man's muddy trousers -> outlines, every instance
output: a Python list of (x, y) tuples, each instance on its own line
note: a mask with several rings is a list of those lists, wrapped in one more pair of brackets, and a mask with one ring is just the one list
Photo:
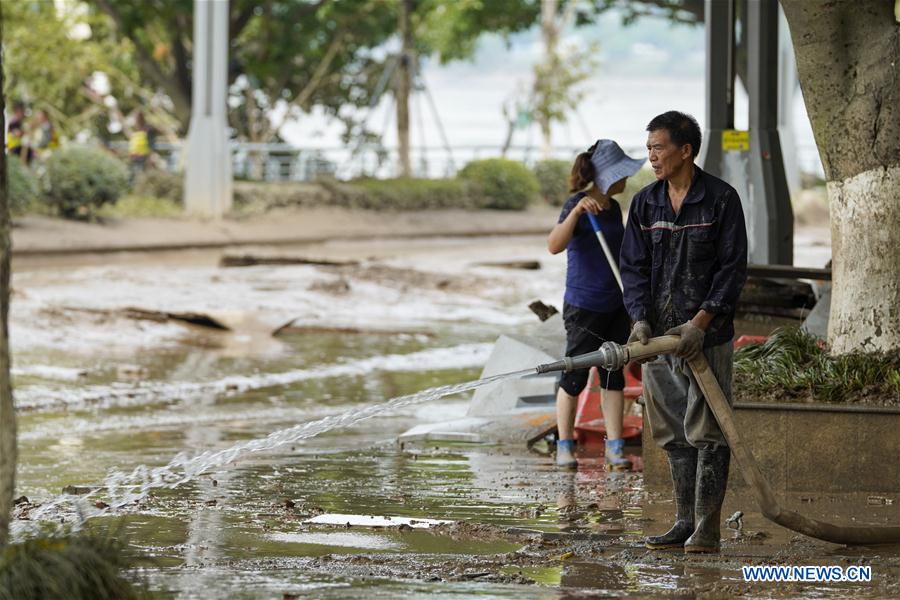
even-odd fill
[[(665, 355), (643, 366), (643, 378), (647, 416), (655, 442), (667, 452), (672, 473), (676, 504), (676, 523), (668, 532), (660, 536), (650, 536), (645, 541), (647, 546), (654, 549), (683, 546), (685, 552), (715, 552), (719, 551), (721, 511), (728, 479), (730, 452), (725, 439), (686, 361), (669, 355)], [(703, 351), (729, 405), (732, 401), (733, 345), (729, 342)]]
[[(653, 438), (657, 445), (667, 450), (690, 447), (713, 450), (727, 444), (711, 410), (708, 406), (686, 360), (670, 355), (664, 355), (651, 362), (644, 364), (642, 373), (646, 411)], [(733, 346), (730, 342), (704, 349), (704, 354), (727, 402), (732, 404)]]

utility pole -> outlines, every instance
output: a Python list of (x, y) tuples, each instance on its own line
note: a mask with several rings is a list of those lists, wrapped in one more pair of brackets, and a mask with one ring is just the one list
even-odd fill
[(232, 207), (232, 193), (231, 155), (227, 123), (226, 106), (228, 51), (229, 0), (195, 0), (194, 7), (192, 106), (187, 152), (184, 203), (187, 212), (199, 216), (220, 219)]
[(412, 0), (400, 0), (399, 27), (402, 43), (397, 75), (396, 90), (397, 114), (398, 152), (399, 176), (404, 177), (411, 177), (410, 147), (409, 140), (410, 129), (409, 124), (409, 101), (412, 85), (412, 70), (413, 66), (412, 47), (412, 36), (410, 24), (410, 17)]

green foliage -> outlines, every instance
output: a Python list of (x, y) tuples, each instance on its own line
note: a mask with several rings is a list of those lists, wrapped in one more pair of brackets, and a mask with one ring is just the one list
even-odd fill
[[(138, 73), (131, 58), (127, 45), (108, 36), (109, 26), (107, 18), (82, 11), (78, 2), (49, 2), (45, 0), (17, 0), (13, 2), (3, 2), (4, 68), (8, 110), (13, 100), (29, 101), (32, 117), (36, 109), (45, 109), (62, 137), (71, 137), (87, 128), (100, 137), (108, 137), (108, 125), (121, 113), (126, 113), (153, 94), (140, 86)], [(86, 85), (93, 75), (98, 72), (106, 74), (110, 93), (117, 102), (113, 105), (104, 104), (104, 98)]]
[(47, 186), (46, 201), (57, 210), (60, 215), (67, 218), (86, 219), (91, 218), (95, 210), (105, 204), (115, 203), (126, 191), (128, 186), (128, 174), (126, 166), (117, 158), (102, 150), (83, 147), (68, 147), (54, 152), (45, 162)]
[(322, 206), (330, 206), (338, 203), (333, 199), (338, 195), (331, 192), (332, 188), (340, 184), (333, 181), (329, 183), (323, 181), (318, 184), (298, 183), (236, 181), (233, 186), (234, 202), (231, 212), (232, 217), (245, 217), (257, 214), (263, 214), (273, 209), (289, 207), (294, 208)]
[(467, 164), (458, 174), (458, 178), (468, 183), (470, 193), (484, 199), (482, 206), (486, 208), (519, 210), (523, 209), (537, 197), (540, 191), (540, 186), (536, 176), (523, 164), (517, 161), (498, 158), (492, 159), (476, 160)]
[(554, 159), (540, 160), (535, 164), (533, 171), (539, 183), (541, 197), (550, 204), (556, 206), (561, 206), (569, 196), (568, 187), (568, 181), (572, 166), (569, 161)]
[(891, 355), (858, 353), (832, 356), (818, 344), (816, 338), (796, 328), (784, 328), (776, 331), (762, 344), (742, 347), (735, 355), (735, 387), (743, 394), (805, 397), (809, 399), (828, 402), (848, 402), (861, 395), (872, 394), (900, 398), (900, 352)]
[[(348, 0), (312, 2), (292, 0), (231, 0), (229, 8), (229, 44), (232, 54), (229, 74), (231, 114), (229, 120), (241, 140), (273, 141), (283, 121), (274, 124), (264, 115), (281, 101), (289, 116), (297, 117), (317, 105), (329, 115), (343, 119), (355, 137), (366, 135), (341, 107), (346, 106), (369, 107), (379, 79), (396, 57), (372, 50), (380, 47), (397, 32), (400, 2), (393, 0)], [(83, 0), (92, 10), (92, 16), (110, 16), (117, 37), (129, 41), (144, 81), (162, 90), (171, 100), (183, 132), (188, 128), (191, 92), (192, 0), (155, 0), (149, 3), (130, 0)], [(414, 49), (419, 56), (437, 55), (443, 63), (472, 56), (478, 39), (483, 33), (498, 32), (505, 35), (530, 28), (540, 13), (540, 0), (453, 0), (415, 0), (411, 19)]]
[(538, 21), (541, 3), (537, 0), (492, 0), (488, 2), (481, 0), (423, 0), (417, 3), (413, 17), (413, 25), (415, 36), (426, 49), (437, 53), (442, 63), (469, 58), (474, 54), (479, 37), (484, 33), (498, 33), (506, 37), (513, 33), (526, 30)]
[(470, 197), (466, 185), (462, 181), (455, 179), (430, 179), (399, 178), (395, 179), (362, 179), (351, 182), (352, 187), (356, 190), (357, 197), (353, 203), (353, 207), (374, 209), (409, 210), (455, 208), (476, 208), (476, 200)]
[(567, 113), (577, 108), (587, 91), (580, 86), (596, 70), (599, 48), (595, 43), (582, 48), (570, 47), (562, 51), (556, 51), (544, 56), (543, 60), (534, 66), (534, 82), (532, 92), (532, 112), (536, 121), (544, 128), (555, 122), (566, 122)]
[[(393, 35), (397, 22), (396, 11), (397, 3), (380, 0), (350, 0), (314, 2), (280, 0), (265, 2), (254, 0), (233, 0), (229, 3), (230, 93), (230, 122), (241, 140), (274, 141), (285, 119), (299, 116), (316, 105), (335, 118), (343, 106), (367, 106), (385, 63), (384, 53), (371, 53)], [(156, 0), (152, 2), (135, 2), (131, 0), (85, 0), (94, 15), (107, 15), (115, 24), (115, 35), (131, 43), (143, 79), (165, 93), (171, 101), (182, 132), (186, 132), (190, 117), (193, 0)], [(280, 123), (273, 125), (267, 114), (280, 101), (287, 111)]]
[[(323, 177), (316, 184), (240, 182), (235, 183), (235, 206), (231, 216), (242, 217), (266, 212), (273, 209), (287, 207), (295, 208), (323, 206), (382, 211), (409, 211), (451, 209), (473, 210), (499, 207), (496, 195), (486, 194), (481, 184), (461, 178), (451, 179), (425, 179), (407, 178), (385, 179), (361, 179), (345, 182)], [(527, 198), (536, 196), (537, 184), (533, 175), (521, 163), (514, 163), (517, 177), (524, 171), (532, 185)], [(523, 201), (514, 206), (503, 206), (507, 208), (520, 209), (526, 207)]]
[(458, 179), (431, 179), (398, 178), (394, 179), (361, 179), (343, 183), (332, 180), (324, 180), (320, 182), (328, 191), (330, 196), (329, 205), (372, 210), (408, 210), (449, 209), (453, 208), (468, 209), (480, 208), (488, 200), (471, 195), (468, 184)]
[(114, 599), (126, 600), (140, 597), (141, 593), (122, 577), (122, 571), (132, 566), (134, 559), (124, 544), (107, 534), (82, 533), (77, 535), (39, 538), (8, 546), (0, 557), (0, 600), (35, 600), (58, 598), (93, 600)]
[(32, 171), (15, 156), (9, 155), (7, 159), (8, 196), (10, 211), (13, 215), (22, 215), (37, 204), (39, 197), (39, 183)]
[(131, 194), (124, 197), (114, 204), (108, 204), (101, 207), (96, 211), (96, 216), (103, 218), (121, 219), (134, 218), (179, 218), (184, 216), (184, 209), (182, 204), (169, 199), (160, 197)]
[(181, 204), (183, 200), (184, 188), (184, 174), (170, 172), (158, 169), (149, 169), (139, 173), (134, 179), (133, 192), (135, 196), (164, 199), (176, 204)]

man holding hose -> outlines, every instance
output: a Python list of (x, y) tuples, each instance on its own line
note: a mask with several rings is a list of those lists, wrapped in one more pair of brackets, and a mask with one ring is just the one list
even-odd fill
[(728, 445), (686, 362), (703, 352), (729, 404), (732, 400), (733, 347), (735, 306), (746, 278), (747, 246), (745, 222), (738, 193), (725, 182), (705, 172), (693, 163), (701, 144), (701, 132), (694, 117), (671, 110), (654, 118), (647, 127), (649, 159), (658, 181), (642, 189), (632, 200), (620, 257), (625, 306), (634, 323), (629, 341), (647, 342), (648, 338), (668, 334), (682, 337), (674, 354), (660, 357), (644, 365), (643, 376), (647, 413), (654, 441), (667, 452), (674, 485), (677, 521), (666, 534), (646, 538), (646, 545), (654, 549), (684, 547), (686, 552), (717, 552), (719, 548), (721, 509), (727, 483), (730, 455)]

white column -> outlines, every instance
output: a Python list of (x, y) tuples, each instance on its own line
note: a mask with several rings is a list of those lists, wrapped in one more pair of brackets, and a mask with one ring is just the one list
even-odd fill
[(194, 11), (192, 109), (185, 166), (185, 207), (187, 212), (194, 215), (219, 219), (232, 207), (231, 153), (227, 125), (226, 105), (228, 50), (228, 0), (194, 0)]
[(778, 33), (779, 57), (778, 126), (785, 166), (786, 177), (791, 196), (795, 197), (801, 190), (800, 168), (797, 156), (797, 148), (793, 114), (796, 92), (800, 91), (795, 55), (788, 24), (780, 5), (779, 4)]

